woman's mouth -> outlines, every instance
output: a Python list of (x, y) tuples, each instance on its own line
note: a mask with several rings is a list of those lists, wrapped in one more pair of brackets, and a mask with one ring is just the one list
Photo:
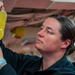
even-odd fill
[(39, 39), (38, 40), (37, 38), (36, 43), (44, 43)]

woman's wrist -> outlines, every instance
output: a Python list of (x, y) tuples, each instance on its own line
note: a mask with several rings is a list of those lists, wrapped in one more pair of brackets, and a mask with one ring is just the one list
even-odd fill
[(5, 59), (0, 59), (0, 69), (7, 64), (7, 63)]

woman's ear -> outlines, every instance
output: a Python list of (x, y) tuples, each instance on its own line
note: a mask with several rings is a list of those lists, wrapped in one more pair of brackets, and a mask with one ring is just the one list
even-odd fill
[(63, 43), (61, 47), (61, 48), (65, 48), (65, 49), (71, 44), (71, 40), (70, 39), (66, 39), (68, 40), (63, 41)]

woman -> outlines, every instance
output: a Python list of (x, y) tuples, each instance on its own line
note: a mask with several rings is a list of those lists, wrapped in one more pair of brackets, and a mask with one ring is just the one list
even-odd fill
[(41, 30), (38, 32), (36, 41), (35, 46), (40, 53), (42, 54), (42, 58), (38, 57), (39, 56), (34, 56), (18, 54), (14, 52), (13, 52), (7, 48), (6, 48), (2, 42), (1, 40), (0, 42), (0, 57), (2, 64), (0, 66), (1, 67), (0, 71), (0, 75), (75, 75), (75, 68), (72, 64), (66, 57), (66, 55), (68, 55), (72, 53), (73, 53), (74, 49), (75, 32), (75, 25), (72, 21), (65, 17), (60, 15), (53, 15), (49, 17), (44, 21), (42, 27), (41, 25)]

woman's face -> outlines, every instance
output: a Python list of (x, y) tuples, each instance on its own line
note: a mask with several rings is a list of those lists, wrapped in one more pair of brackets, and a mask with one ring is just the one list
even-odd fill
[(35, 46), (40, 52), (44, 52), (43, 51), (48, 53), (49, 52), (55, 52), (60, 50), (63, 44), (63, 41), (61, 39), (61, 35), (60, 31), (61, 27), (60, 23), (54, 18), (47, 18), (44, 22), (42, 26), (41, 25), (41, 30), (38, 32), (37, 37), (36, 43)]

